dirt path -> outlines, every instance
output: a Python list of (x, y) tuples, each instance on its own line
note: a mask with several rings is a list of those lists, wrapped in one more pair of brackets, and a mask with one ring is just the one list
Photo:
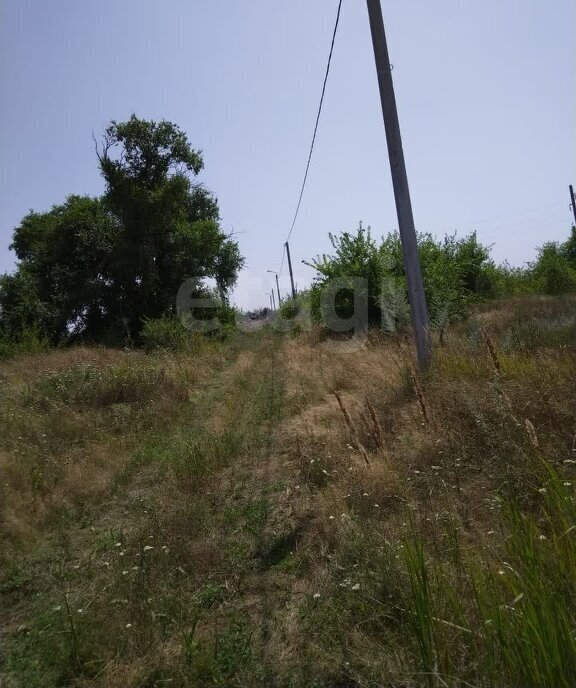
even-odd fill
[[(73, 685), (119, 688), (162, 685), (165, 680), (177, 686), (287, 685), (294, 670), (305, 670), (307, 649), (299, 618), (302, 599), (313, 598), (307, 567), (318, 548), (316, 541), (328, 518), (317, 488), (326, 484), (330, 466), (313, 457), (330, 455), (327, 440), (343, 447), (340, 412), (328, 389), (343, 380), (348, 361), (307, 347), (294, 348), (290, 340), (268, 331), (244, 335), (223, 349), (223, 356), (197, 362), (187, 400), (176, 402), (166, 421), (138, 435), (127, 455), (119, 460), (99, 501), (80, 511), (81, 518), (67, 512), (32, 556), (21, 558), (11, 580), (4, 625), (8, 656), (8, 676), (21, 675), (27, 688), (55, 688), (68, 676), (76, 677)], [(170, 365), (171, 374), (186, 373), (186, 361)]]

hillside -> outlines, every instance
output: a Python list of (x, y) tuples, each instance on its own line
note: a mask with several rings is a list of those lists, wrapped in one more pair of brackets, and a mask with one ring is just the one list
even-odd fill
[(573, 481), (576, 476), (576, 297), (526, 297), (491, 303), (435, 341), (435, 362), (428, 376), (415, 376), (409, 340), (372, 333), (364, 344), (326, 341), (315, 331), (288, 337), (269, 329), (231, 335), (226, 341), (201, 341), (194, 352), (176, 354), (78, 347), (19, 357), (0, 363), (0, 684), (3, 688), (260, 686), (338, 688), (390, 686), (570, 687), (576, 674), (576, 510)]

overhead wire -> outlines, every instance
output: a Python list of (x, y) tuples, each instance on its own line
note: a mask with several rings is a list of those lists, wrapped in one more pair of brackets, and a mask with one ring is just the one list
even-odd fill
[(561, 202), (556, 202), (532, 208), (522, 209), (509, 213), (494, 217), (486, 217), (462, 223), (459, 223), (459, 226), (464, 227), (481, 224), (497, 222), (509, 219), (515, 219), (520, 216), (549, 209), (555, 207), (559, 207), (565, 204)]
[[(282, 257), (278, 276), (282, 275), (286, 254), (286, 244), (290, 239), (295, 228), (306, 186), (319, 125), (331, 64), (340, 18), (343, 0), (339, 0), (325, 73), (323, 81), (320, 100), (316, 116), (315, 123), (304, 174), (293, 219), (283, 246)], [(558, 207), (561, 203), (550, 203), (550, 204), (534, 208), (525, 209), (516, 213), (489, 218), (484, 218), (459, 225), (465, 227), (487, 223), (500, 222), (508, 218), (515, 219), (520, 215), (530, 215), (548, 208)], [(489, 232), (516, 226), (535, 221), (533, 217), (527, 217), (519, 221), (483, 230)], [(556, 222), (548, 222), (542, 224), (538, 223), (535, 227), (524, 227), (510, 232), (515, 233), (524, 229), (532, 229), (538, 226), (549, 226)], [(555, 213), (544, 220), (548, 220), (560, 213)]]
[(290, 238), (295, 227), (301, 204), (307, 180), (319, 124), (329, 74), (340, 17), (343, 0), (339, 0), (335, 23), (332, 36), (327, 64), (322, 87), (321, 95), (312, 138), (308, 156), (304, 175), (300, 191), (296, 208), (290, 229), (284, 243), (282, 258), (279, 274), (282, 274), (282, 270), (284, 265), (285, 252), (285, 244)]

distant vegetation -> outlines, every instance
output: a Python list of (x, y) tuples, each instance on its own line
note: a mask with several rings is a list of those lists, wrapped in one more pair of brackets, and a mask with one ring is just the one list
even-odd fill
[[(145, 346), (146, 350), (195, 348), (194, 341), (176, 317), (176, 294), (183, 281), (192, 279), (190, 297), (211, 297), (214, 307), (197, 314), (200, 319), (217, 316), (222, 326), (220, 336), (233, 329), (236, 315), (227, 298), (244, 263), (237, 243), (220, 229), (217, 199), (200, 184), (190, 180), (204, 167), (201, 153), (191, 147), (186, 135), (173, 123), (140, 120), (134, 114), (126, 123), (112, 121), (95, 147), (106, 190), (102, 197), (70, 196), (47, 212), (29, 212), (15, 229), (11, 247), (19, 258), (15, 273), (0, 276), (0, 358), (74, 342)], [(524, 267), (494, 264), (489, 247), (480, 243), (475, 232), (462, 238), (454, 235), (438, 239), (427, 233), (418, 236), (425, 290), (432, 326), (439, 329), (467, 316), (472, 305), (490, 299), (529, 294), (557, 295), (576, 291), (576, 227), (564, 243), (547, 242), (539, 249), (535, 262)], [(347, 317), (354, 311), (353, 288), (359, 278), (364, 279), (362, 297), (367, 305), (369, 323), (391, 333), (406, 328), (410, 321), (401, 245), (398, 234), (388, 234), (379, 243), (361, 226), (355, 233), (329, 234), (333, 254), (319, 256), (307, 263), (318, 273), (311, 287), (296, 298), (283, 301), (279, 319), (291, 319), (305, 307), (315, 321), (327, 323), (322, 301), (331, 291), (339, 317)], [(206, 277), (216, 286), (208, 288)]]
[(34, 342), (34, 346), (79, 340), (108, 343), (138, 343), (146, 319), (156, 319), (174, 315), (176, 294), (182, 282), (190, 277), (197, 280), (197, 296), (205, 293), (202, 278), (213, 278), (219, 299), (224, 303), (243, 263), (237, 243), (225, 234), (220, 227), (217, 200), (200, 184), (192, 182), (189, 175), (197, 175), (203, 167), (202, 155), (191, 147), (185, 134), (173, 123), (140, 120), (133, 115), (127, 122), (111, 122), (96, 149), (100, 170), (107, 188), (103, 197), (72, 196), (46, 213), (30, 212), (15, 230), (12, 245), (18, 259), (17, 272), (0, 278), (0, 337), (5, 351)]
[[(536, 261), (521, 268), (513, 267), (508, 264), (498, 265), (490, 258), (490, 248), (479, 242), (475, 232), (461, 238), (454, 235), (438, 240), (430, 234), (420, 234), (418, 240), (426, 297), (432, 326), (440, 328), (467, 316), (472, 305), (491, 299), (532, 294), (555, 295), (576, 292), (576, 228), (573, 227), (569, 239), (563, 243), (548, 242), (539, 249)], [(321, 305), (326, 291), (334, 291), (337, 315), (347, 318), (353, 311), (354, 278), (362, 278), (365, 283), (369, 322), (387, 331), (396, 331), (406, 326), (410, 320), (401, 244), (399, 234), (389, 234), (378, 243), (371, 235), (370, 229), (360, 228), (355, 233), (343, 232), (340, 236), (329, 235), (334, 254), (319, 256), (307, 264), (314, 268), (318, 273), (310, 289), (299, 296), (294, 304), (291, 299), (285, 301), (281, 310), (282, 317), (289, 318), (305, 303), (318, 323), (326, 319)]]

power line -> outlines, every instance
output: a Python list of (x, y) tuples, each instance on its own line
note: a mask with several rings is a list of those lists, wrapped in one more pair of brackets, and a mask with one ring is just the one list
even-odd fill
[(565, 205), (561, 202), (557, 202), (533, 208), (519, 210), (503, 215), (495, 216), (481, 219), (458, 223), (458, 227), (468, 227), (474, 225), (497, 222), (509, 219), (515, 219), (520, 216), (530, 214), (555, 207), (559, 207)]
[(519, 231), (534, 223), (544, 222), (556, 218), (560, 222), (562, 217), (567, 215), (566, 211), (558, 211), (540, 218), (532, 217), (527, 217), (511, 222), (485, 227), (478, 227), (479, 223), (472, 222), (464, 225), (455, 223), (451, 228), (447, 228), (443, 230), (447, 233), (452, 232), (469, 231), (469, 229), (474, 228), (472, 231), (476, 231), (484, 235), (489, 234), (498, 233), (505, 230), (509, 233), (510, 228), (521, 227)]
[[(536, 227), (543, 222), (547, 222), (556, 218), (558, 223), (562, 222), (561, 218), (566, 216), (566, 211), (558, 211), (540, 218), (529, 217), (517, 218), (527, 214), (529, 215), (550, 208), (557, 207), (565, 205), (558, 202), (530, 209), (520, 210), (506, 215), (463, 223), (459, 222), (455, 222), (449, 227), (443, 227), (436, 230), (430, 230), (433, 235), (437, 230), (446, 234), (463, 231), (476, 230), (483, 235), (490, 234), (497, 232), (506, 231), (508, 234)], [(516, 221), (503, 224), (496, 224), (490, 227), (477, 227), (483, 223), (501, 221), (507, 218), (510, 218)], [(515, 227), (520, 227), (520, 229), (507, 231)]]
[[(294, 229), (299, 212), (306, 184), (310, 166), (321, 114), (332, 57), (334, 48), (335, 40), (338, 28), (342, 4), (343, 0), (339, 0), (336, 18), (332, 37), (328, 59), (322, 89), (321, 96), (317, 113), (314, 129), (303, 180), (293, 220), (286, 241), (289, 240)], [(282, 271), (285, 254), (284, 250), (281, 263), (280, 274)]]

